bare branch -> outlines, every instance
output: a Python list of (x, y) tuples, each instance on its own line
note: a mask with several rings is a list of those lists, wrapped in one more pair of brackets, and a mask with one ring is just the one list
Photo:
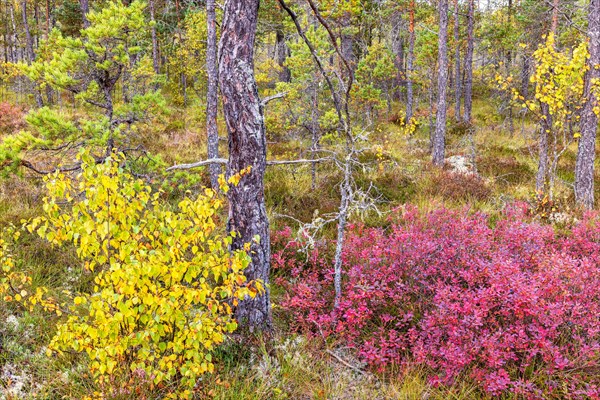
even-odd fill
[(266, 97), (261, 101), (261, 106), (265, 106), (270, 102), (277, 99), (285, 97), (287, 94), (287, 92), (281, 92), (283, 93), (278, 93), (274, 95)]
[[(180, 164), (169, 167), (166, 171), (181, 170), (185, 170), (192, 169), (208, 165), (215, 164), (222, 164), (226, 165), (228, 162), (228, 160), (224, 158), (218, 158), (214, 159), (210, 159), (201, 161), (194, 163), (184, 164)], [(319, 159), (309, 159), (287, 160), (281, 160), (267, 161), (267, 165), (284, 165), (316, 163), (327, 161), (331, 160), (331, 158), (321, 158)]]
[(183, 164), (175, 165), (170, 167), (165, 171), (182, 170), (192, 169), (204, 166), (214, 164), (221, 164), (226, 165), (228, 162), (228, 160), (224, 158), (217, 158), (213, 159), (210, 159), (188, 164)]
[(297, 14), (286, 4), (285, 0), (278, 0), (279, 3), (291, 18), (295, 25), (298, 33), (304, 41), (308, 48), (318, 68), (325, 79), (331, 93), (333, 102), (340, 121), (343, 121), (344, 127), (346, 129), (350, 121), (346, 121), (342, 113), (342, 106), (340, 100), (329, 75), (323, 65), (321, 60), (316, 51), (311, 41), (309, 40), (301, 26)]
[(37, 168), (30, 162), (26, 160), (20, 160), (20, 165), (27, 168), (36, 173), (42, 175), (47, 175), (56, 172), (70, 172), (79, 170), (81, 167), (81, 163), (75, 164), (74, 166), (61, 168), (56, 168), (52, 170), (45, 171)]
[(322, 162), (332, 160), (331, 158), (322, 158), (318, 159), (309, 159), (287, 160), (267, 161), (267, 165), (283, 165), (300, 164), (309, 163), (309, 164)]

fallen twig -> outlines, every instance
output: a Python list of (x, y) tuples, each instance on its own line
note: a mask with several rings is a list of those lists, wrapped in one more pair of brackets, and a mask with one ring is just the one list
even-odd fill
[(363, 375), (367, 375), (367, 373), (359, 368), (355, 366), (351, 365), (351, 364), (344, 360), (332, 351), (328, 349), (327, 348), (326, 352), (333, 357), (338, 361), (344, 365)]

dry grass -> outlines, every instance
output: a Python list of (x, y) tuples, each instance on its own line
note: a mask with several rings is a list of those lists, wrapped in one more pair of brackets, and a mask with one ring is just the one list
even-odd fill
[[(435, 399), (480, 399), (484, 398), (474, 385), (462, 382), (450, 387), (434, 387), (428, 384), (425, 371), (417, 369), (402, 371), (389, 371), (385, 374), (375, 374), (364, 369), (348, 350), (325, 350), (317, 341), (309, 340), (302, 336), (290, 336), (283, 334), (288, 337), (276, 336), (271, 343), (254, 346), (250, 351), (245, 363), (238, 363), (231, 369), (222, 370), (220, 374), (213, 376), (204, 389), (201, 398), (226, 400), (243, 399), (252, 400), (256, 399), (341, 400), (404, 399), (408, 400)], [(330, 355), (329, 351), (333, 352), (337, 357)]]

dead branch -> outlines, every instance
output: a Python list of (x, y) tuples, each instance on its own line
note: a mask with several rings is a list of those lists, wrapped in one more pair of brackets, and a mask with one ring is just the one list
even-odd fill
[(204, 166), (214, 164), (221, 164), (226, 165), (228, 162), (228, 160), (224, 158), (212, 158), (214, 159), (209, 159), (201, 161), (195, 163), (183, 164), (175, 165), (170, 167), (165, 171), (182, 170), (192, 169)]
[(331, 158), (321, 158), (317, 159), (309, 159), (287, 160), (267, 161), (267, 165), (290, 165), (294, 164), (317, 163), (331, 160)]
[(278, 93), (274, 95), (266, 97), (261, 101), (261, 106), (265, 106), (270, 102), (274, 100), (282, 98), (286, 96), (287, 94), (287, 92), (281, 92), (283, 93)]
[[(226, 165), (228, 162), (228, 160), (224, 158), (217, 158), (215, 159), (211, 159), (200, 161), (195, 163), (183, 164), (175, 165), (170, 167), (165, 171), (181, 170), (185, 170), (192, 169), (212, 164), (222, 164)], [(318, 159), (309, 159), (287, 160), (279, 160), (267, 161), (267, 166), (274, 165), (291, 165), (296, 164), (317, 163), (332, 160), (329, 158), (322, 158)]]
[(20, 165), (38, 174), (43, 175), (48, 175), (57, 172), (71, 172), (79, 170), (81, 167), (81, 163), (78, 163), (73, 166), (69, 167), (60, 168), (56, 168), (52, 170), (45, 171), (37, 168), (30, 162), (26, 160), (20, 160)]
[(278, 0), (279, 3), (291, 18), (295, 25), (298, 33), (306, 44), (315, 62), (315, 63), (325, 79), (331, 93), (333, 102), (340, 121), (343, 121), (346, 129), (350, 121), (346, 121), (342, 114), (342, 106), (340, 100), (329, 75), (323, 65), (321, 60), (316, 51), (311, 41), (309, 40), (301, 26), (297, 15), (287, 4), (284, 0)]

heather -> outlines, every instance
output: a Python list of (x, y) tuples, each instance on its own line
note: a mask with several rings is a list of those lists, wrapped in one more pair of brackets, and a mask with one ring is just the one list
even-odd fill
[(417, 365), (428, 369), (430, 383), (448, 385), (460, 378), (472, 380), (490, 395), (513, 393), (530, 398), (597, 398), (600, 394), (598, 363), (600, 356), (600, 222), (598, 214), (589, 214), (559, 233), (551, 226), (536, 222), (528, 216), (526, 206), (507, 207), (494, 221), (487, 214), (443, 209), (421, 213), (414, 207), (401, 207), (390, 214), (387, 228), (372, 228), (357, 224), (351, 227), (344, 253), (343, 298), (338, 309), (333, 311), (332, 286), (333, 273), (326, 260), (326, 243), (321, 242), (304, 254), (304, 240), (292, 238), (290, 229), (280, 232), (276, 242), (275, 268), (285, 275), (278, 280), (287, 290), (281, 305), (294, 316), (289, 321), (296, 330), (350, 347), (374, 370), (405, 369)]

